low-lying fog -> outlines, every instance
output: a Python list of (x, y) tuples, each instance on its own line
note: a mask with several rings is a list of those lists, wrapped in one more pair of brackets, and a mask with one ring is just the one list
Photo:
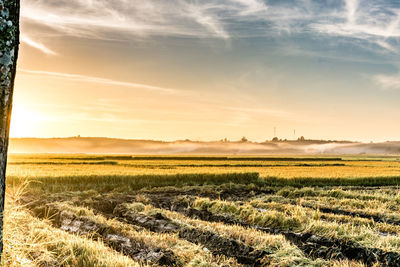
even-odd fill
[(145, 140), (134, 140), (103, 138), (83, 138), (73, 137), (71, 138), (21, 138), (11, 139), (9, 151), (12, 153), (106, 153), (121, 154), (125, 153), (134, 154), (259, 154), (362, 154), (400, 154), (400, 142), (369, 143), (349, 142), (336, 142), (311, 140), (301, 141), (289, 141), (267, 142), (260, 143), (252, 142), (224, 142), (220, 141), (212, 142), (181, 141), (169, 142)]

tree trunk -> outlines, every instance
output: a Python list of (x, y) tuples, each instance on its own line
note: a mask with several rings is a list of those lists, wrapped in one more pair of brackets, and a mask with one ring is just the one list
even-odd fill
[(16, 71), (16, 63), (18, 55), (19, 39), (19, 9), (20, 5), (19, 0), (0, 0), (0, 82), (0, 217), (0, 262), (3, 249), (3, 218), (5, 191), (5, 179), (7, 160), (7, 156), (9, 133), (14, 83)]

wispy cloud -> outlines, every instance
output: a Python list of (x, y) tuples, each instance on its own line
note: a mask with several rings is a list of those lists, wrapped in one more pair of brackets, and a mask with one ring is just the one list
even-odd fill
[(34, 48), (35, 48), (48, 55), (57, 55), (57, 53), (47, 47), (43, 44), (39, 42), (33, 40), (29, 37), (24, 34), (21, 34), (20, 38), (22, 43), (24, 43)]
[(187, 13), (188, 17), (192, 18), (198, 23), (206, 28), (210, 33), (215, 35), (216, 36), (224, 39), (228, 39), (230, 37), (229, 35), (224, 28), (221, 21), (215, 16), (212, 16), (207, 10), (212, 7), (194, 4), (187, 4), (185, 9), (187, 9)]
[(232, 0), (232, 2), (236, 2), (244, 6), (245, 7), (239, 14), (243, 16), (245, 16), (256, 13), (260, 13), (264, 12), (268, 10), (268, 6), (262, 1), (258, 0)]
[(388, 51), (398, 53), (398, 50), (391, 45), (389, 41), (398, 40), (400, 37), (400, 8), (393, 8), (381, 1), (371, 1), (351, 0), (344, 0), (345, 5), (343, 11), (333, 20), (318, 21), (310, 24), (310, 28), (320, 33), (336, 36), (347, 37), (359, 39), (375, 44)]
[(347, 20), (348, 24), (354, 25), (357, 19), (357, 14), (358, 4), (359, 6), (358, 0), (345, 0), (347, 11)]
[(121, 33), (140, 36), (155, 35), (177, 35), (199, 37), (215, 37), (227, 39), (228, 35), (215, 11), (230, 6), (222, 5), (216, 5), (208, 1), (210, 3), (196, 2), (191, 2), (178, 0), (166, 1), (147, 1), (145, 2), (137, 0), (127, 1), (123, 0), (105, 1), (98, 0), (86, 1), (77, 0), (50, 2), (42, 0), (35, 1), (27, 0), (22, 7), (21, 15), (23, 20), (28, 23), (37, 23), (51, 28), (69, 35), (93, 38), (107, 38), (110, 32), (117, 33)]
[(399, 90), (400, 88), (400, 74), (398, 75), (375, 75), (373, 78), (374, 81), (385, 90)]
[(108, 1), (98, 0), (62, 0), (56, 1), (34, 0), (25, 0), (22, 6), (21, 16), (24, 23), (38, 24), (67, 35), (87, 38), (108, 39), (127, 39), (157, 36), (182, 36), (194, 38), (212, 38), (226, 40), (236, 38), (253, 36), (278, 37), (282, 34), (311, 34), (315, 39), (322, 36), (341, 37), (348, 40), (350, 44), (355, 38), (380, 47), (385, 51), (393, 53), (400, 53), (396, 47), (400, 41), (400, 8), (388, 0), (377, 1), (367, 0), (315, 1), (309, 0), (293, 1), (241, 0), (204, 0), (200, 1), (178, 0), (161, 1), (157, 0), (142, 1), (138, 0), (112, 0)]
[(163, 93), (172, 94), (180, 92), (175, 89), (160, 87), (144, 84), (128, 82), (120, 81), (109, 79), (97, 77), (88, 76), (76, 74), (68, 74), (64, 73), (52, 72), (32, 70), (22, 69), (18, 69), (18, 73), (29, 75), (45, 76), (53, 78), (73, 81), (93, 83), (97, 83), (101, 84), (118, 86), (134, 88), (156, 91)]
[(226, 26), (238, 19), (242, 21), (251, 20), (258, 18), (267, 17), (266, 11), (269, 9), (264, 0), (226, 0), (218, 1), (214, 0), (196, 1), (178, 0), (162, 1), (152, 0), (146, 1), (134, 0), (130, 1), (122, 0), (103, 1), (99, 0), (84, 1), (80, 0), (61, 0), (56, 2), (41, 0), (26, 0), (22, 6), (21, 17), (25, 23), (37, 23), (73, 36), (82, 36), (96, 38), (106, 38), (110, 31), (128, 33), (139, 36), (156, 35), (180, 35), (185, 36), (229, 39), (230, 33)]

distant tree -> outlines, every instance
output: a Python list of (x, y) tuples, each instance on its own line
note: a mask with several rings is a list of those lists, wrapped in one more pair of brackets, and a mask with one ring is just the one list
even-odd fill
[(298, 138), (298, 141), (305, 141), (305, 140), (304, 136), (302, 136)]
[(248, 140), (244, 135), (241, 139), (241, 142), (248, 142)]
[(274, 142), (278, 142), (279, 141), (278, 137), (275, 137), (271, 140)]
[(19, 41), (19, 20), (20, 0), (0, 0), (0, 75), (0, 116), (1, 120), (0, 125), (0, 217), (0, 262), (3, 249), (3, 218), (5, 191), (5, 179), (9, 136), (9, 132), (14, 84), (16, 72), (16, 64), (18, 55)]

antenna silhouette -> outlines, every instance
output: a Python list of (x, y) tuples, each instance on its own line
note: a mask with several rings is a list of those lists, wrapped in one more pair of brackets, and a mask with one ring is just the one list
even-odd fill
[(276, 127), (274, 127), (274, 137), (277, 137), (276, 132)]

